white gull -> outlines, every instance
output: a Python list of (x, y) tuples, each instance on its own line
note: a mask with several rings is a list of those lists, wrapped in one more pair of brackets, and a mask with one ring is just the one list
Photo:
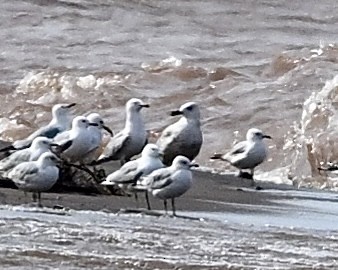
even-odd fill
[[(247, 177), (253, 180), (254, 171), (255, 167), (262, 163), (266, 159), (267, 155), (267, 148), (263, 140), (265, 138), (271, 139), (270, 135), (265, 135), (262, 131), (256, 128), (252, 128), (247, 131), (246, 137), (246, 141), (242, 141), (238, 143), (228, 152), (224, 154), (218, 153), (214, 154), (210, 159), (218, 159), (229, 162), (232, 165), (239, 169), (239, 177)], [(248, 176), (241, 171), (245, 169), (250, 169), (250, 175)]]
[(92, 164), (93, 165), (99, 164), (113, 160), (120, 160), (122, 165), (126, 162), (130, 160), (130, 158), (140, 153), (147, 142), (147, 133), (145, 129), (144, 124), (141, 113), (141, 109), (145, 107), (149, 107), (149, 105), (142, 102), (140, 99), (132, 98), (126, 104), (126, 120), (124, 129), (115, 135), (110, 141), (97, 161)]
[(112, 137), (113, 133), (110, 128), (105, 125), (103, 120), (99, 113), (92, 113), (87, 116), (87, 120), (91, 123), (98, 124), (94, 126), (92, 125), (88, 126), (88, 130), (91, 135), (91, 143), (89, 143), (93, 146), (90, 148), (86, 154), (84, 159), (84, 163), (89, 163), (96, 160), (100, 155), (102, 151), (101, 148), (103, 143), (104, 130), (106, 130)]
[(91, 134), (88, 128), (91, 125), (97, 126), (97, 123), (89, 123), (86, 117), (82, 116), (78, 116), (73, 119), (72, 124), (72, 128), (69, 130), (62, 133), (55, 138), (54, 142), (60, 145), (61, 157), (65, 159), (70, 162), (78, 162), (82, 163), (83, 159), (85, 158), (85, 154), (93, 147), (91, 139)]

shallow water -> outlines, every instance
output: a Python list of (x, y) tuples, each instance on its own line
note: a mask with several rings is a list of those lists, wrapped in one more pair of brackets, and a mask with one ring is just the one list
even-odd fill
[(2, 218), (0, 222), (1, 231), (0, 246), (0, 264), (9, 269), (17, 269), (41, 266), (45, 269), (110, 269), (114, 267), (118, 269), (271, 269), (334, 269), (338, 267), (337, 254), (338, 249), (337, 206), (337, 196), (333, 194), (295, 193), (295, 201), (279, 199), (280, 206), (263, 206), (238, 205), (238, 212), (220, 213), (180, 212), (186, 216), (199, 217), (200, 221), (165, 216), (157, 217), (140, 214), (117, 214), (87, 211), (40, 209), (23, 206), (1, 206), (0, 211)]

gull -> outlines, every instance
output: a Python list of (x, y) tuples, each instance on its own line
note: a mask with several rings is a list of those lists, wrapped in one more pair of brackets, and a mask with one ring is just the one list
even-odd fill
[(115, 135), (110, 141), (102, 154), (97, 161), (92, 163), (91, 165), (96, 165), (113, 160), (120, 160), (121, 164), (122, 165), (128, 161), (129, 161), (131, 157), (140, 153), (147, 142), (147, 133), (145, 129), (141, 113), (141, 109), (145, 107), (149, 107), (149, 105), (142, 102), (140, 99), (132, 98), (126, 104), (126, 120), (124, 129)]
[(91, 135), (91, 143), (92, 147), (88, 150), (84, 159), (84, 163), (89, 163), (96, 160), (99, 156), (101, 154), (100, 149), (103, 142), (103, 130), (106, 130), (112, 137), (113, 133), (110, 128), (105, 125), (103, 120), (99, 113), (92, 113), (87, 116), (87, 120), (91, 123), (97, 124), (96, 126), (90, 125), (88, 128), (88, 130)]
[(154, 171), (139, 182), (136, 188), (141, 189), (146, 189), (151, 192), (154, 197), (164, 200), (164, 209), (167, 214), (167, 199), (171, 199), (173, 215), (176, 216), (175, 198), (179, 197), (189, 190), (192, 184), (192, 178), (191, 167), (198, 167), (198, 164), (192, 162), (186, 157), (179, 155), (173, 161), (171, 167), (162, 168)]
[(171, 112), (171, 116), (182, 115), (182, 117), (176, 122), (164, 129), (160, 137), (156, 143), (164, 154), (163, 162), (166, 166), (171, 165), (173, 160), (176, 156), (181, 155), (185, 156), (193, 161), (200, 151), (203, 140), (200, 121), (200, 112), (199, 108), (197, 104), (193, 102), (188, 102), (183, 105), (177, 110)]
[[(141, 155), (138, 159), (130, 161), (126, 163), (118, 170), (107, 176), (106, 180), (100, 184), (105, 185), (118, 185), (122, 190), (134, 192), (136, 201), (137, 203), (137, 190), (133, 190), (132, 186), (133, 187), (141, 177), (145, 176), (156, 170), (164, 167), (164, 166), (161, 160), (162, 153), (160, 152), (158, 147), (154, 144), (147, 144), (142, 151)], [(150, 210), (150, 205), (148, 197), (146, 192), (146, 198), (148, 210)]]
[(8, 147), (1, 149), (0, 152), (4, 151), (15, 150), (21, 149), (29, 147), (33, 140), (38, 136), (50, 138), (54, 138), (57, 134), (69, 128), (71, 121), (70, 109), (77, 104), (72, 103), (70, 104), (57, 104), (53, 106), (52, 111), (52, 119), (47, 125), (40, 128), (31, 134), (26, 138), (22, 140), (18, 140)]
[[(239, 169), (239, 177), (247, 177), (253, 180), (254, 171), (255, 167), (262, 163), (266, 159), (267, 155), (267, 149), (265, 144), (262, 139), (266, 138), (271, 139), (271, 136), (267, 135), (264, 135), (262, 131), (256, 128), (252, 128), (247, 131), (246, 137), (246, 141), (242, 141), (236, 144), (228, 153), (222, 154), (217, 153), (212, 156), (211, 159), (218, 159), (229, 162), (232, 165)], [(248, 176), (241, 171), (244, 169), (250, 169), (250, 175)]]
[(81, 163), (85, 156), (88, 152), (93, 147), (91, 139), (91, 134), (87, 127), (92, 126), (97, 126), (97, 123), (89, 123), (86, 117), (82, 116), (78, 116), (73, 119), (72, 124), (72, 128), (69, 130), (62, 133), (54, 139), (54, 142), (61, 146), (60, 147), (61, 157), (65, 159), (70, 162), (79, 162)]
[(0, 172), (3, 172), (3, 176), (6, 176), (7, 172), (19, 164), (23, 162), (32, 161), (36, 161), (43, 153), (52, 151), (51, 150), (52, 146), (57, 146), (56, 144), (52, 143), (52, 140), (45, 137), (36, 137), (33, 141), (30, 147), (25, 149), (19, 150), (13, 153), (9, 156), (5, 158), (0, 161)]
[(32, 161), (24, 162), (20, 164), (15, 167), (9, 172), (8, 176), (20, 190), (27, 192), (33, 192), (33, 200), (35, 203), (37, 198), (40, 207), (41, 205), (41, 192), (47, 191), (52, 188), (58, 179), (59, 175), (59, 170), (57, 166), (56, 166), (60, 160), (52, 153), (46, 152), (39, 157), (37, 161)]

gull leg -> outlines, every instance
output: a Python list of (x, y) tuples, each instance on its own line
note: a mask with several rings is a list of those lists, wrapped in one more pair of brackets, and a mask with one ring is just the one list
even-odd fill
[(168, 201), (164, 200), (164, 204), (165, 214), (167, 215), (168, 210), (167, 209), (167, 202)]
[(41, 207), (42, 207), (41, 200), (41, 192), (38, 192), (38, 206)]
[(250, 184), (253, 186), (255, 186), (254, 175), (254, 168), (250, 169), (252, 183)]
[(37, 200), (37, 195), (34, 191), (32, 194), (32, 197), (34, 204)]
[(147, 205), (147, 209), (150, 210), (151, 210), (151, 207), (149, 199), (148, 191), (145, 192), (145, 197)]
[(172, 208), (173, 216), (176, 216), (176, 211), (174, 198), (171, 199), (172, 204)]
[[(253, 175), (252, 174), (247, 172), (242, 172), (244, 171), (240, 170), (239, 171), (238, 177), (249, 179), (253, 179)], [(250, 170), (251, 172), (251, 169)]]
[(136, 208), (140, 208), (139, 207), (138, 195), (136, 191), (134, 194), (136, 204)]

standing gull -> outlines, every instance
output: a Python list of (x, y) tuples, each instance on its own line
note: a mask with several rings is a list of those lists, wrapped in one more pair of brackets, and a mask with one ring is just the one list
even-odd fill
[(181, 156), (177, 156), (173, 161), (171, 166), (166, 168), (159, 169), (154, 171), (149, 175), (143, 178), (143, 180), (139, 183), (137, 188), (142, 189), (142, 187), (149, 190), (153, 196), (163, 200), (164, 202), (164, 208), (167, 214), (167, 199), (171, 199), (173, 215), (176, 216), (175, 202), (175, 198), (180, 196), (190, 189), (192, 182), (192, 178), (191, 167), (198, 167), (198, 165), (190, 161), (187, 157)]
[[(136, 201), (137, 203), (137, 190), (133, 190), (133, 187), (141, 177), (146, 176), (155, 170), (165, 167), (160, 159), (162, 155), (158, 148), (155, 144), (147, 144), (142, 151), (141, 157), (135, 160), (130, 161), (126, 163), (118, 170), (109, 175), (108, 176), (105, 181), (100, 184), (105, 185), (113, 185), (117, 184), (120, 188), (127, 192), (129, 191), (134, 192)], [(148, 197), (146, 192), (146, 196), (147, 206), (150, 211), (150, 205)]]
[(59, 159), (52, 153), (45, 152), (47, 153), (42, 154), (37, 161), (32, 161), (24, 162), (20, 164), (15, 167), (9, 172), (8, 176), (15, 184), (19, 189), (28, 192), (33, 192), (33, 201), (35, 202), (37, 198), (39, 204), (41, 207), (41, 193), (50, 189), (56, 182), (59, 176), (59, 170), (56, 166), (59, 161)]
[(19, 164), (23, 162), (32, 161), (36, 161), (41, 155), (42, 154), (46, 152), (50, 152), (52, 146), (56, 146), (58, 145), (52, 143), (52, 140), (45, 137), (38, 137), (33, 140), (33, 141), (30, 147), (25, 149), (19, 150), (13, 153), (9, 156), (5, 158), (0, 161), (0, 172), (2, 172), (5, 174), (2, 176), (6, 176), (7, 172)]
[(145, 107), (149, 107), (149, 105), (142, 102), (140, 99), (132, 98), (126, 104), (126, 120), (124, 129), (115, 135), (110, 141), (104, 151), (97, 161), (92, 163), (92, 165), (96, 165), (113, 160), (120, 160), (122, 165), (126, 162), (130, 160), (131, 157), (140, 153), (147, 142), (147, 133), (145, 129), (144, 124), (141, 113), (141, 109)]
[(92, 126), (90, 125), (97, 126), (97, 123), (89, 123), (86, 117), (82, 116), (78, 116), (73, 119), (72, 124), (72, 128), (69, 130), (62, 133), (55, 138), (54, 142), (60, 145), (61, 152), (61, 157), (65, 159), (70, 162), (78, 162), (82, 163), (83, 160), (88, 152), (93, 146), (91, 139), (91, 134), (87, 127)]
[(54, 138), (57, 134), (69, 128), (71, 121), (70, 109), (77, 104), (72, 103), (70, 104), (57, 104), (53, 106), (52, 111), (52, 119), (47, 125), (40, 128), (34, 132), (25, 139), (16, 141), (10, 146), (0, 150), (2, 151), (21, 149), (29, 147), (33, 140), (38, 136), (50, 138)]
[(99, 113), (92, 113), (87, 116), (87, 120), (91, 123), (98, 124), (94, 126), (92, 125), (88, 126), (88, 130), (91, 136), (91, 143), (92, 147), (88, 149), (88, 151), (84, 159), (84, 163), (89, 163), (94, 161), (98, 158), (101, 153), (100, 152), (100, 148), (102, 143), (103, 137), (103, 130), (106, 130), (112, 137), (113, 133), (110, 128), (105, 125), (103, 120)]
[(157, 144), (162, 152), (164, 153), (163, 163), (167, 165), (171, 165), (172, 161), (176, 156), (181, 155), (185, 156), (191, 160), (192, 162), (199, 153), (203, 140), (200, 121), (200, 112), (199, 108), (197, 104), (193, 102), (188, 102), (181, 106), (179, 110), (172, 111), (171, 114), (172, 116), (179, 115), (183, 115), (178, 121), (164, 129), (160, 137), (157, 142)]
[(252, 128), (247, 131), (246, 137), (246, 141), (242, 141), (238, 143), (234, 146), (232, 150), (225, 154), (214, 154), (210, 159), (218, 159), (229, 162), (232, 165), (239, 169), (239, 177), (249, 177), (241, 171), (244, 169), (250, 169), (250, 173), (249, 178), (253, 180), (254, 171), (255, 167), (262, 163), (266, 159), (267, 155), (267, 149), (265, 144), (262, 139), (266, 138), (271, 139), (271, 137), (267, 135), (264, 135), (262, 131), (256, 128)]

